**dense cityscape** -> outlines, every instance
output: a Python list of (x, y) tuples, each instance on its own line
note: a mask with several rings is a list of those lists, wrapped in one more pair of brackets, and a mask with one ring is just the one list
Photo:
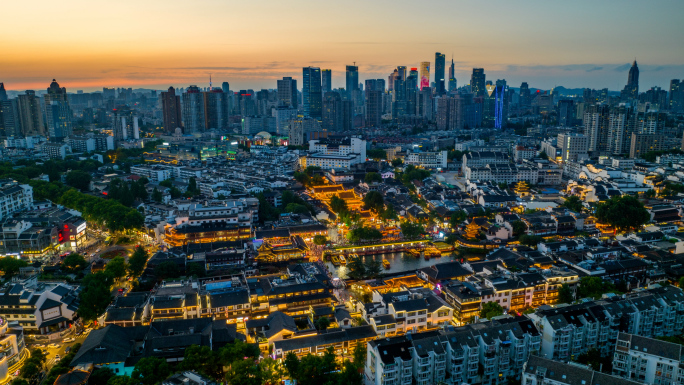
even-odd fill
[[(653, 33), (655, 50), (634, 59), (631, 45), (600, 54), (628, 53), (610, 72), (620, 74), (619, 89), (591, 73), (605, 71), (599, 64), (578, 66), (588, 78), (566, 83), (568, 74), (521, 77), (515, 61), (488, 70), (488, 61), (475, 66), (450, 51), (454, 44), (435, 43), (430, 53), (388, 67), (354, 59), (342, 63), (321, 51), (321, 60), (298, 61), (296, 73), (271, 64), (251, 67), (187, 67), (196, 73), (186, 85), (160, 68), (158, 78), (138, 81), (135, 74), (100, 82), (85, 65), (70, 63), (82, 76), (67, 75), (56, 56), (54, 75), (27, 75), (5, 58), (0, 63), (0, 385), (638, 385), (684, 385), (684, 77), (664, 81), (663, 75), (684, 67), (655, 62), (654, 51), (670, 51), (664, 32)], [(388, 56), (385, 44), (352, 42), (354, 48), (367, 45)], [(329, 51), (339, 46), (331, 34)], [(561, 71), (576, 74), (570, 63)], [(546, 75), (543, 65), (529, 67)]]

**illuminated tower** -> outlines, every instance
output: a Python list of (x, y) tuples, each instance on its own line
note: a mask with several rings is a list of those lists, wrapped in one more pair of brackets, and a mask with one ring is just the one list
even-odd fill
[(448, 91), (452, 92), (457, 90), (457, 81), (455, 77), (455, 65), (452, 56), (452, 61), (449, 70)]
[(627, 84), (624, 90), (624, 95), (630, 99), (634, 99), (638, 98), (639, 92), (639, 71), (636, 60), (634, 60), (633, 64), (629, 71)]
[(439, 52), (435, 53), (435, 68), (434, 81), (436, 85), (437, 91), (436, 89), (438, 95), (442, 95), (446, 92), (445, 85), (445, 55)]
[(430, 62), (421, 62), (420, 67), (420, 88), (421, 90), (426, 87), (429, 87), (430, 81)]
[(180, 95), (176, 95), (175, 89), (170, 86), (167, 92), (161, 92), (160, 97), (162, 108), (164, 131), (168, 133), (174, 133), (177, 128), (182, 127), (181, 109)]
[(353, 92), (354, 91), (359, 89), (359, 81), (358, 66), (352, 65), (346, 65), (346, 91), (350, 99)]
[(486, 90), (485, 86), (486, 84), (485, 74), (483, 68), (473, 68), (471, 79), (471, 92), (476, 96), (481, 97), (485, 96)]

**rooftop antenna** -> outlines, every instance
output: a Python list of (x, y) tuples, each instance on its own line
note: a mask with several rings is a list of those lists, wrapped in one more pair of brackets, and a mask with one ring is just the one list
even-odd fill
[(213, 90), (212, 84), (211, 73), (210, 76), (210, 80), (209, 85), (210, 91)]

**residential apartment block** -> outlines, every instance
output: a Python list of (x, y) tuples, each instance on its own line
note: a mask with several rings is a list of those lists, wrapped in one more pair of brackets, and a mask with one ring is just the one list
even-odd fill
[(619, 333), (613, 361), (613, 374), (642, 383), (658, 385), (671, 385), (684, 384), (684, 346), (678, 344), (627, 333)]

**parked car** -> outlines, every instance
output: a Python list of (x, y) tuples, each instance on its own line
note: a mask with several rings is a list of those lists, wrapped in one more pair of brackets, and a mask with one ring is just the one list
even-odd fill
[(55, 349), (60, 347), (60, 344), (54, 343), (52, 343), (47, 346), (50, 348), (51, 348)]
[(61, 359), (60, 355), (56, 355), (55, 358), (55, 362), (59, 362)]
[(70, 343), (75, 341), (75, 338), (71, 337), (67, 338), (66, 338), (62, 341), (65, 343)]

